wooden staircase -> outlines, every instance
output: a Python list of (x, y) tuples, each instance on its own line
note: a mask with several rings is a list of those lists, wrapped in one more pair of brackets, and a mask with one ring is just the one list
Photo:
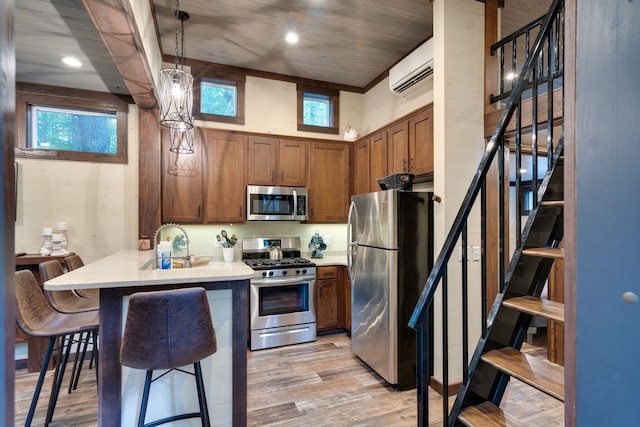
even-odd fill
[(489, 317), (487, 333), (480, 341), (469, 367), (470, 375), (462, 387), (452, 411), (460, 410), (457, 421), (463, 425), (479, 427), (518, 426), (518, 421), (504, 412), (499, 406), (510, 378), (515, 378), (560, 401), (564, 401), (564, 370), (562, 366), (520, 351), (532, 316), (539, 316), (558, 323), (564, 323), (564, 304), (539, 298), (554, 260), (564, 258), (563, 249), (559, 247), (563, 233), (563, 174), (562, 142), (556, 152), (552, 169), (548, 172), (540, 188), (541, 200), (537, 207), (532, 210), (523, 233), (523, 242), (514, 255), (507, 271), (505, 289), (499, 294)]

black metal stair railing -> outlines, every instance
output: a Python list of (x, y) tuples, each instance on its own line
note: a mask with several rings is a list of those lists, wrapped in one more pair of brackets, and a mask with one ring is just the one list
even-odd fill
[[(417, 367), (418, 425), (429, 426), (429, 386), (433, 360), (430, 345), (434, 335), (439, 335), (441, 343), (441, 395), (450, 396), (450, 375), (458, 372), (464, 385), (473, 373), (469, 371), (469, 337), (484, 337), (487, 331), (487, 286), (488, 270), (497, 271), (497, 287), (501, 293), (505, 291), (505, 254), (509, 249), (506, 217), (510, 212), (505, 206), (507, 200), (515, 200), (516, 233), (516, 247), (521, 240), (521, 213), (526, 208), (523, 196), (522, 157), (531, 157), (531, 179), (532, 209), (538, 204), (538, 180), (552, 165), (554, 149), (558, 142), (553, 128), (561, 124), (562, 113), (554, 113), (554, 104), (562, 101), (554, 98), (554, 91), (562, 90), (564, 30), (564, 1), (554, 0), (547, 14), (524, 29), (514, 33), (492, 47), (492, 52), (499, 52), (502, 58), (499, 75), (502, 82), (505, 78), (504, 58), (508, 57), (512, 65), (509, 72), (513, 72), (518, 63), (516, 46), (524, 45), (528, 48), (521, 71), (510, 88), (501, 83), (501, 93), (491, 98), (496, 102), (508, 99), (495, 129), (491, 136), (456, 217), (433, 267), (408, 325), (417, 331), (418, 349)], [(474, 279), (474, 288), (470, 288), (468, 245), (470, 224), (472, 231), (480, 230), (481, 263), (479, 283)], [(498, 238), (492, 248), (496, 264), (487, 265), (487, 232), (490, 221), (497, 222)], [(450, 342), (453, 337), (460, 340), (462, 366), (454, 372), (449, 363)], [(513, 150), (515, 159), (514, 196), (509, 196), (506, 160)], [(461, 331), (449, 329), (449, 307), (461, 306)], [(480, 316), (470, 316), (470, 294), (480, 285), (481, 302)], [(443, 426), (454, 426), (458, 413), (450, 413), (449, 400), (445, 397), (442, 401)], [(450, 261), (456, 247), (460, 247), (461, 257), (460, 276), (453, 277), (453, 268)], [(448, 297), (458, 277), (460, 281), (460, 300), (453, 301)], [(489, 210), (486, 195), (490, 192), (497, 195), (496, 210)], [(439, 289), (440, 316), (434, 321), (434, 296)], [(471, 211), (477, 208), (479, 195), (479, 223), (469, 223)], [(497, 182), (486, 181), (492, 167), (497, 167)], [(540, 147), (537, 140), (546, 133), (546, 144)], [(436, 333), (433, 327), (437, 321), (441, 326)], [(535, 32), (535, 40), (529, 49), (530, 39)], [(515, 143), (513, 149), (508, 142), (512, 137)], [(542, 98), (543, 93), (546, 97), (546, 107)], [(504, 51), (510, 48), (509, 55)]]

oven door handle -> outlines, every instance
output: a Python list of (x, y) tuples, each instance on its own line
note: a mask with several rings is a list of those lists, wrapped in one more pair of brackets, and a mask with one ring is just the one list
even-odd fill
[(279, 278), (281, 277), (276, 278), (254, 279), (250, 281), (251, 285), (267, 285), (271, 286), (274, 285), (278, 285), (297, 284), (301, 282), (306, 282), (311, 280), (315, 280), (315, 276), (294, 276), (296, 277)]

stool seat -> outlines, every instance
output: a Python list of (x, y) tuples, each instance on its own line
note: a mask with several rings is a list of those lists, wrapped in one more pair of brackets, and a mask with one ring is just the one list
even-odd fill
[(201, 417), (203, 426), (209, 426), (209, 419), (200, 364), (201, 360), (217, 352), (217, 344), (215, 330), (212, 323), (206, 292), (203, 288), (187, 288), (164, 291), (154, 291), (137, 293), (130, 295), (120, 354), (120, 361), (122, 365), (147, 371), (138, 423), (139, 427), (143, 427), (153, 371), (158, 369), (169, 370), (192, 364), (194, 368), (200, 412), (178, 415), (155, 421), (149, 425), (156, 425), (187, 418)]

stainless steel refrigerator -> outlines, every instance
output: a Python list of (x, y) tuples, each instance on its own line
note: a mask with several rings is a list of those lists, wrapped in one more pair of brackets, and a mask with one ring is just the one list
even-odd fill
[(432, 192), (404, 192), (395, 189), (353, 196), (349, 212), (348, 237), (348, 264), (352, 287), (352, 351), (363, 361), (388, 382), (400, 389), (414, 388), (416, 384), (416, 332), (407, 325), (433, 263), (433, 211)]

